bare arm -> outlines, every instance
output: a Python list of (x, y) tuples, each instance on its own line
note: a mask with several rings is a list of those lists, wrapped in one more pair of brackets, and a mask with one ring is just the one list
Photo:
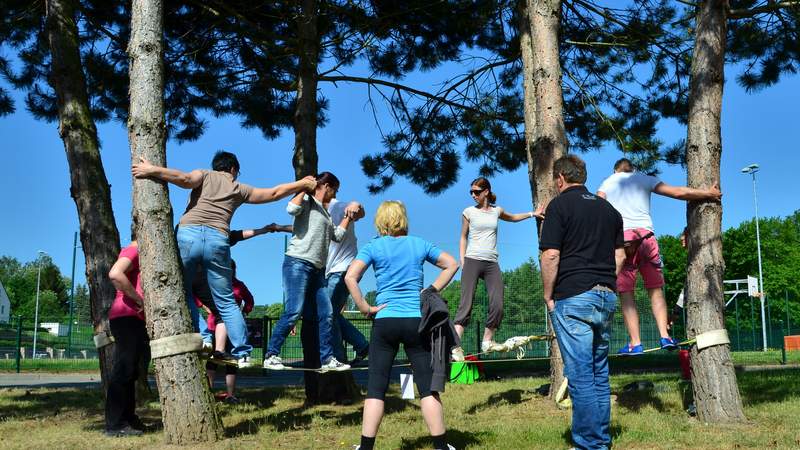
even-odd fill
[(345, 276), (345, 283), (349, 292), (353, 299), (356, 306), (362, 314), (369, 316), (375, 314), (386, 306), (386, 304), (379, 306), (373, 306), (368, 304), (364, 298), (360, 289), (359, 282), (367, 268), (367, 265), (362, 261), (358, 259), (354, 259), (351, 263)]
[[(304, 194), (307, 191), (313, 190), (316, 186), (316, 182), (313, 176), (308, 176), (300, 180), (294, 182), (281, 184), (270, 188), (254, 188), (248, 199), (248, 203), (257, 204), (272, 202), (279, 200), (293, 194)], [(300, 195), (300, 199), (302, 200), (302, 195)]]
[(446, 252), (442, 251), (437, 260), (435, 265), (442, 270), (439, 274), (436, 279), (431, 285), (438, 291), (442, 291), (450, 282), (455, 274), (458, 270), (459, 266), (451, 255)]
[(659, 182), (652, 191), (660, 195), (686, 201), (699, 200), (714, 200), (718, 201), (721, 199), (722, 195), (717, 183), (716, 183), (707, 189), (697, 189), (684, 186), (672, 186), (662, 182)]
[(459, 244), (459, 249), (460, 263), (463, 268), (466, 250), (467, 246), (467, 242), (469, 227), (469, 221), (466, 217), (462, 215), (462, 225)]
[(143, 299), (140, 295), (125, 274), (132, 269), (132, 261), (126, 257), (122, 257), (117, 260), (109, 271), (109, 278), (116, 289), (124, 293), (128, 297), (134, 300), (140, 308), (143, 307)]
[(201, 185), (203, 177), (201, 170), (194, 170), (190, 172), (183, 172), (176, 169), (172, 169), (153, 165), (149, 161), (140, 156), (140, 162), (132, 165), (132, 175), (136, 178), (152, 178), (167, 182), (186, 189), (193, 189)]
[(596, 193), (598, 197), (605, 199), (606, 199), (606, 195), (605, 192), (601, 191), (597, 191)]
[(543, 211), (541, 206), (535, 211), (530, 211), (532, 212), (514, 214), (506, 212), (505, 210), (501, 210), (499, 217), (502, 220), (510, 222), (519, 222), (530, 218), (537, 217), (543, 219), (544, 217)]
[(626, 256), (624, 248), (616, 248), (615, 251), (615, 265), (616, 263), (615, 274), (618, 276), (622, 269)]
[(541, 273), (543, 285), (543, 292), (544, 300), (549, 310), (552, 311), (554, 307), (553, 292), (558, 271), (560, 259), (560, 250), (554, 249), (547, 249), (542, 253), (541, 260)]

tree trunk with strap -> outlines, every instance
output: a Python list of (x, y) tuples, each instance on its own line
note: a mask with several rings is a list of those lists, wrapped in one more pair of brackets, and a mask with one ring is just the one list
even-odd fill
[[(110, 332), (107, 313), (115, 296), (116, 291), (107, 274), (116, 260), (120, 250), (119, 237), (112, 208), (110, 188), (103, 168), (95, 123), (91, 116), (85, 80), (81, 63), (75, 5), (73, 0), (47, 0), (46, 5), (46, 21), (51, 57), (49, 81), (56, 94), (59, 122), (59, 134), (63, 142), (69, 167), (71, 183), (70, 192), (77, 208), (81, 242), (85, 257), (86, 273), (92, 317), (95, 333)], [(104, 393), (113, 364), (114, 343), (98, 349), (102, 389)]]
[[(691, 68), (689, 115), (686, 153), (688, 173), (688, 186), (696, 188), (706, 188), (720, 181), (721, 141), (721, 119), (726, 37), (726, 18), (727, 2), (723, 0), (702, 1), (697, 8), (694, 51)], [(688, 204), (687, 217), (689, 232), (687, 237), (688, 255), (686, 293), (688, 324), (687, 334), (690, 339), (706, 332), (725, 328), (723, 283), (724, 263), (722, 251), (721, 227), (722, 209), (721, 203), (713, 201), (693, 201)], [(691, 352), (691, 363), (694, 397), (699, 421), (708, 423), (741, 422), (745, 420), (729, 344), (711, 346), (704, 349), (693, 346)]]
[[(173, 215), (166, 183), (149, 179), (135, 179), (133, 185), (133, 217), (138, 237), (140, 268), (147, 325), (153, 351), (153, 340), (180, 335), (184, 337), (193, 332), (184, 290), (182, 273), (173, 226)], [(128, 50), (130, 61), (130, 111), (128, 121), (128, 131), (132, 161), (138, 161), (141, 156), (160, 166), (166, 166), (166, 127), (164, 111), (163, 24), (163, 6), (160, 0), (134, 0), (132, 4), (131, 35)], [(203, 365), (195, 351), (156, 358), (153, 354), (166, 443), (181, 445), (220, 440), (223, 436), (223, 429), (211, 394)]]

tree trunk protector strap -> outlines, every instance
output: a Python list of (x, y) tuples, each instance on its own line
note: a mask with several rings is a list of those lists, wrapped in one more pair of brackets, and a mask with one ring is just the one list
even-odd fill
[(203, 341), (200, 333), (188, 333), (186, 334), (175, 335), (152, 340), (150, 342), (151, 358), (154, 359), (202, 350)]
[(727, 344), (731, 343), (726, 329), (718, 329), (709, 331), (696, 335), (696, 343), (698, 350), (701, 350), (713, 346)]
[(114, 336), (107, 331), (105, 331), (100, 333), (93, 336), (94, 343), (96, 348), (99, 349), (111, 344), (115, 342)]

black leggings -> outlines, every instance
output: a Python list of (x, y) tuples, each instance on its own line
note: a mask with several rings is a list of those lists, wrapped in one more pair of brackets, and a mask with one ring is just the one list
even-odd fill
[(401, 343), (410, 362), (419, 394), (422, 399), (433, 394), (430, 389), (432, 376), (430, 343), (424, 343), (418, 331), (420, 318), (383, 318), (373, 321), (369, 350), (369, 369), (367, 398), (383, 400), (389, 384), (392, 365)]
[(106, 430), (117, 430), (131, 424), (136, 418), (135, 411), (135, 383), (139, 374), (139, 366), (143, 358), (149, 364), (150, 355), (149, 340), (144, 321), (136, 317), (122, 317), (110, 320), (110, 328), (115, 340), (114, 357), (114, 366), (110, 374), (107, 386), (106, 405)]

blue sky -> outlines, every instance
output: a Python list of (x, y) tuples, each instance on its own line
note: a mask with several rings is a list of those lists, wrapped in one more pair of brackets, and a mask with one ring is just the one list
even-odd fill
[[(0, 134), (5, 173), (0, 179), (0, 255), (10, 255), (22, 261), (34, 260), (38, 249), (48, 252), (65, 275), (70, 273), (73, 234), (78, 228), (76, 208), (70, 197), (68, 167), (56, 124), (35, 121), (25, 109), (22, 95), (16, 94), (18, 112), (0, 119)], [(722, 177), (724, 229), (754, 217), (751, 177), (740, 174), (739, 169), (756, 161), (762, 168), (758, 176), (759, 211), (762, 217), (785, 216), (800, 207), (793, 182), (800, 166), (798, 110), (800, 103), (800, 77), (791, 77), (764, 91), (748, 94), (735, 84), (733, 74), (729, 69), (724, 100)], [(358, 162), (361, 155), (381, 149), (380, 136), (367, 103), (364, 86), (321, 84), (322, 93), (330, 100), (329, 122), (318, 134), (319, 168), (333, 172), (342, 180), (339, 199), (359, 199), (367, 208), (367, 217), (357, 224), (357, 236), (362, 243), (374, 236), (373, 214), (381, 200), (396, 199), (406, 202), (410, 218), (410, 232), (434, 242), (457, 256), (461, 211), (471, 204), (468, 182), (477, 176), (477, 165), (463, 163), (458, 184), (434, 198), (403, 179), (384, 193), (372, 197), (366, 190), (368, 179), (362, 174)], [(211, 119), (206, 133), (199, 141), (183, 144), (168, 143), (167, 156), (169, 166), (185, 170), (209, 167), (212, 155), (218, 148), (236, 152), (242, 165), (242, 181), (257, 186), (271, 186), (292, 179), (291, 161), (293, 137), (289, 129), (278, 139), (267, 142), (257, 130), (241, 129), (236, 118)], [(269, 234), (237, 245), (232, 251), (239, 268), (239, 276), (252, 290), (259, 305), (281, 301), (281, 268), (284, 239), (282, 234)], [(131, 190), (130, 159), (125, 125), (114, 122), (98, 124), (104, 165), (112, 190), (112, 200), (117, 223), (125, 245), (130, 227)], [(500, 264), (510, 270), (536, 254), (537, 242), (532, 220), (515, 224), (502, 222), (499, 234)], [(531, 210), (531, 200), (525, 168), (491, 179), (500, 206), (513, 213)], [(251, 228), (272, 222), (289, 223), (284, 201), (265, 205), (243, 205), (234, 216), (232, 228)], [(685, 203), (654, 196), (652, 207), (657, 234), (677, 234), (685, 224)], [(614, 149), (606, 149), (583, 155), (588, 165), (588, 187), (594, 191), (621, 155)], [(687, 178), (682, 168), (663, 165), (661, 179), (669, 184), (685, 184)], [(685, 137), (686, 129), (673, 123), (663, 123), (660, 132), (665, 143)], [(188, 192), (171, 186), (171, 198), (177, 221), (187, 202)], [(77, 283), (85, 282), (85, 265), (79, 250), (76, 274)], [(367, 288), (374, 283), (370, 274), (365, 281)]]

